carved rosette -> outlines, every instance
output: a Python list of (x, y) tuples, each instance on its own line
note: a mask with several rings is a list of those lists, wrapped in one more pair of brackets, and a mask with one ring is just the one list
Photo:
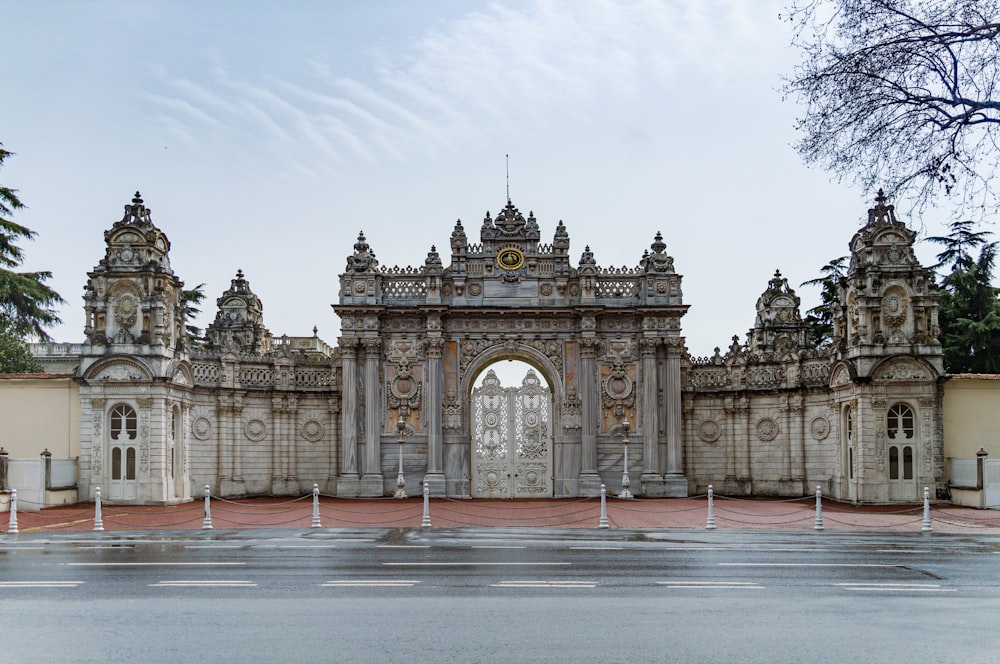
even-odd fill
[(301, 434), (304, 439), (310, 442), (316, 442), (323, 438), (325, 431), (325, 429), (321, 423), (314, 419), (310, 419), (303, 424), (301, 430)]
[(814, 440), (824, 440), (829, 435), (830, 429), (829, 421), (824, 417), (815, 417), (810, 424), (810, 432)]
[(256, 442), (258, 442), (264, 439), (267, 433), (267, 425), (260, 419), (255, 418), (246, 422), (244, 429), (244, 433), (247, 439)]
[(699, 425), (698, 432), (699, 437), (702, 441), (711, 443), (717, 441), (721, 436), (722, 430), (719, 424), (714, 420), (706, 420)]
[(194, 419), (192, 423), (192, 433), (197, 440), (205, 440), (212, 436), (212, 423), (207, 417), (199, 416)]
[(773, 419), (769, 417), (761, 418), (757, 423), (756, 430), (758, 439), (765, 442), (772, 441), (776, 438), (779, 432), (779, 427), (777, 422)]

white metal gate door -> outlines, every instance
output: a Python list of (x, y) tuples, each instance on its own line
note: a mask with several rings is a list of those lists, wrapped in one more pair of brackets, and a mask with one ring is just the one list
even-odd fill
[(552, 497), (552, 452), (550, 428), (551, 397), (548, 389), (542, 386), (534, 371), (528, 371), (520, 388), (503, 388), (495, 373), (491, 369), (484, 379), (481, 387), (474, 389), (472, 398), (473, 426), (471, 489), (473, 497), (496, 498)]
[(984, 459), (983, 475), (984, 507), (1000, 508), (1000, 459)]

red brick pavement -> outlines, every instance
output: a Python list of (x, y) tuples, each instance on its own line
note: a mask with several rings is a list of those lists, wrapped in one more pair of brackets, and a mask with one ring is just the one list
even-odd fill
[[(600, 521), (600, 499), (492, 500), (435, 499), (428, 501), (431, 527), (538, 527), (597, 528)], [(261, 498), (232, 501), (212, 498), (210, 511), (212, 529), (269, 528), (309, 529), (313, 522), (313, 496), (296, 499)], [(714, 513), (716, 528), (814, 530), (816, 518), (815, 500), (811, 497), (794, 500), (763, 500), (731, 499), (715, 496)], [(420, 527), (423, 513), (423, 499), (341, 499), (323, 496), (319, 500), (320, 526), (329, 528), (386, 527)], [(679, 499), (607, 500), (608, 527), (635, 529), (705, 528), (708, 519), (707, 501), (705, 497)], [(182, 530), (203, 528), (205, 521), (204, 500), (169, 506), (102, 505), (103, 529), (112, 531)], [(822, 509), (823, 527), (828, 530), (922, 531), (923, 506), (854, 506), (824, 500)], [(18, 530), (23, 533), (86, 531), (93, 530), (95, 511), (92, 502), (34, 512), (17, 512)], [(934, 532), (979, 532), (1000, 534), (1000, 511), (980, 510), (937, 504), (931, 506), (931, 524)], [(6, 532), (10, 521), (5, 513), (0, 532)]]

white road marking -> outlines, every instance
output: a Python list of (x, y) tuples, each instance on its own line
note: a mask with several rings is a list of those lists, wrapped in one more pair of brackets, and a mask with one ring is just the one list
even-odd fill
[(570, 562), (383, 562), (383, 566), (424, 566), (447, 567), (491, 566), (571, 566)]
[(597, 581), (556, 581), (534, 580), (526, 580), (524, 581), (508, 581), (489, 584), (489, 587), (502, 588), (552, 588), (586, 589), (596, 587)]
[(477, 549), (516, 549), (518, 550), (523, 549), (527, 549), (527, 546), (511, 545), (474, 545), (470, 548)]
[(163, 581), (147, 585), (150, 587), (229, 587), (235, 588), (254, 587), (258, 586), (254, 582), (238, 580), (175, 580), (171, 581)]
[(723, 581), (660, 581), (656, 584), (672, 589), (762, 589), (767, 587), (755, 582)]
[(588, 546), (571, 546), (569, 550), (596, 551), (619, 551), (624, 550), (624, 547), (610, 547)]
[(421, 582), (416, 580), (332, 580), (319, 585), (322, 587), (411, 587)]
[(835, 583), (834, 586), (841, 587), (847, 590), (884, 592), (956, 592), (955, 588), (941, 588), (939, 584), (926, 584), (914, 583), (915, 584), (899, 583), (857, 582), (859, 583)]
[(0, 588), (74, 588), (78, 587), (84, 583), (83, 581), (7, 581), (5, 582), (0, 582)]
[(748, 567), (835, 567), (858, 568), (898, 568), (903, 566), (896, 564), (863, 564), (841, 563), (718, 563), (719, 566)]
[(339, 548), (334, 544), (320, 544), (318, 545), (255, 545), (253, 549), (273, 549), (277, 550), (294, 549), (332, 549)]
[(68, 566), (95, 567), (141, 567), (186, 566), (243, 566), (248, 563), (242, 562), (72, 562), (70, 563), (64, 563)]
[(430, 545), (391, 545), (384, 544), (380, 545), (376, 545), (376, 548), (399, 549), (427, 549), (431, 548)]
[(910, 554), (925, 553), (929, 553), (930, 551), (926, 549), (877, 549), (876, 552), (883, 553), (903, 553)]
[(184, 548), (187, 549), (240, 549), (244, 548), (244, 545), (216, 545), (185, 545)]

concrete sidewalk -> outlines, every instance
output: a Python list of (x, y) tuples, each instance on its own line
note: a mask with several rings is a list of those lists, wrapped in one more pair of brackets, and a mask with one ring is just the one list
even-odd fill
[[(428, 503), (431, 527), (534, 527), (597, 528), (601, 520), (600, 499), (472, 500), (433, 498)], [(304, 529), (313, 526), (314, 508), (312, 495), (294, 499), (265, 498), (237, 500), (212, 499), (208, 507), (212, 529), (273, 528)], [(713, 503), (716, 528), (815, 530), (817, 514), (814, 497), (787, 500), (734, 499), (716, 496)], [(330, 528), (361, 527), (386, 528), (421, 527), (423, 512), (423, 499), (344, 499), (322, 496), (317, 500), (320, 526)], [(709, 504), (705, 496), (681, 499), (607, 499), (608, 527), (633, 529), (706, 528)], [(206, 524), (205, 504), (202, 500), (171, 506), (102, 505), (102, 520), (105, 531), (125, 531), (203, 529)], [(826, 530), (921, 532), (923, 524), (923, 505), (885, 506), (858, 506), (822, 501), (822, 527)], [(17, 528), (20, 533), (89, 531), (94, 529), (95, 505), (91, 502), (33, 512), (17, 511)], [(1000, 533), (1000, 511), (956, 507), (949, 504), (933, 504), (930, 511), (931, 528), (936, 532), (963, 533)], [(11, 529), (7, 518), (2, 533)]]

